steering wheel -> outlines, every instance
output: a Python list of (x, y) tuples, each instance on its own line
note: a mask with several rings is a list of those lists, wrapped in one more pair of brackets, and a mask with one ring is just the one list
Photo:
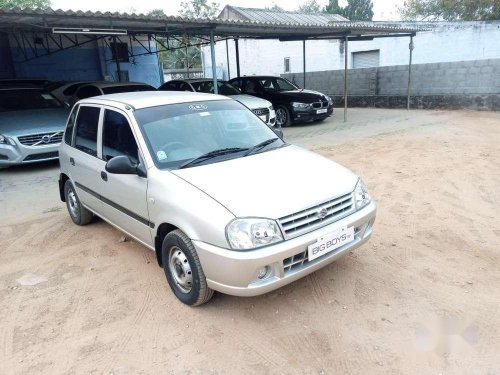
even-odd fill
[(185, 143), (178, 141), (172, 141), (174, 142), (170, 142), (162, 146), (161, 149), (167, 153), (167, 154), (176, 149), (182, 148), (186, 148), (188, 147)]

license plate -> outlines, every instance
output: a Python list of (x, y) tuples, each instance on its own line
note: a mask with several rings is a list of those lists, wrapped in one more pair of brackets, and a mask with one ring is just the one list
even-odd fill
[(308, 260), (311, 261), (325, 254), (329, 253), (338, 248), (354, 240), (354, 227), (353, 226), (349, 227), (343, 227), (333, 232), (329, 233), (318, 239), (316, 243), (308, 246)]
[(319, 109), (315, 112), (318, 114), (322, 114), (327, 112), (327, 109)]

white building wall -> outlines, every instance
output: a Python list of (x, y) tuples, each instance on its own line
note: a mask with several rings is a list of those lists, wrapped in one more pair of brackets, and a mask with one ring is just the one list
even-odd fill
[[(414, 64), (475, 60), (500, 58), (500, 20), (489, 22), (468, 22), (442, 23), (440, 27), (432, 31), (420, 32), (414, 39), (414, 47), (413, 60)], [(289, 56), (291, 73), (299, 73), (303, 71), (302, 42), (281, 42), (277, 40), (265, 40), (241, 39), (239, 42), (241, 75), (279, 75), (284, 73), (284, 58)], [(399, 38), (381, 38), (370, 41), (356, 41), (349, 42), (349, 67), (352, 67), (352, 53), (357, 51), (380, 50), (380, 66), (404, 65), (408, 63), (409, 55), (409, 36)], [(308, 72), (342, 69), (344, 65), (344, 59), (341, 42), (337, 40), (306, 41), (306, 68)], [(227, 78), (226, 42), (220, 42), (215, 45), (218, 73), (219, 78)], [(231, 78), (236, 76), (235, 44), (231, 39), (228, 43)], [(211, 75), (210, 47), (204, 47), (204, 64), (206, 77)]]

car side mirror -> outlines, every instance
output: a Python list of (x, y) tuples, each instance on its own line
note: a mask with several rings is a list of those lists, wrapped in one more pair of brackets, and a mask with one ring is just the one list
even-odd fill
[(141, 177), (147, 177), (147, 172), (143, 164), (139, 163), (135, 163), (131, 161), (129, 157), (122, 155), (114, 157), (107, 162), (105, 166), (105, 170), (110, 173), (117, 174), (135, 174)]

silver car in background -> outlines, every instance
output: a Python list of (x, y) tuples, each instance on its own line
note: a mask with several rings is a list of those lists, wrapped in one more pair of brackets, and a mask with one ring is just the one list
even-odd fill
[(61, 199), (66, 202), (70, 218), (78, 225), (88, 224), (96, 214), (154, 251), (174, 294), (186, 305), (199, 305), (211, 299), (214, 290), (235, 296), (256, 296), (271, 291), (309, 274), (365, 243), (371, 235), (377, 209), (362, 181), (352, 172), (328, 159), (285, 142), (245, 107), (236, 101), (219, 95), (173, 92), (143, 92), (102, 96), (80, 101), (72, 110), (60, 150), (60, 172), (59, 187)]
[(69, 109), (49, 93), (40, 88), (32, 87), (0, 88), (0, 168), (15, 165), (57, 159), (59, 145), (61, 141), (69, 113)]

